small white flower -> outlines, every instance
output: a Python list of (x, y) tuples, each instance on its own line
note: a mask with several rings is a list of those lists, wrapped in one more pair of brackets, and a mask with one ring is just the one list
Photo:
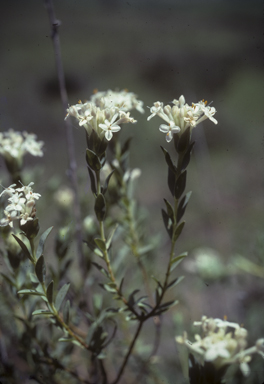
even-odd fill
[(153, 107), (150, 108), (151, 115), (147, 118), (147, 122), (148, 121), (155, 116), (160, 113), (163, 109), (163, 103), (158, 101), (156, 102), (155, 102)]
[(161, 124), (159, 128), (160, 131), (164, 133), (166, 133), (166, 141), (169, 142), (171, 141), (173, 137), (173, 133), (176, 133), (180, 131), (180, 129), (179, 127), (175, 125), (174, 121), (170, 121), (168, 125), (164, 124)]
[(122, 128), (116, 124), (115, 125), (115, 121), (118, 116), (118, 114), (115, 114), (112, 118), (110, 123), (107, 119), (106, 119), (104, 124), (99, 124), (99, 127), (105, 131), (105, 138), (109, 141), (112, 139), (113, 135), (112, 131), (113, 132), (117, 132)]
[(7, 195), (12, 196), (16, 191), (13, 187), (17, 186), (15, 185), (17, 184), (13, 184), (11, 185), (7, 188), (4, 189), (0, 195), (0, 197), (5, 194), (9, 194)]

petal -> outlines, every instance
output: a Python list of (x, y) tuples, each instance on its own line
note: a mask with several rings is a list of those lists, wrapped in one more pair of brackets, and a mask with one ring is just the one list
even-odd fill
[(109, 130), (107, 130), (105, 134), (105, 138), (109, 141), (112, 139), (113, 135), (111, 131)]
[(168, 132), (166, 135), (166, 141), (169, 142), (172, 140), (173, 137), (171, 133), (172, 132)]
[(121, 130), (121, 127), (117, 125), (115, 125), (111, 127), (111, 131), (113, 132), (117, 132)]
[(108, 129), (108, 127), (104, 124), (99, 124), (99, 127), (104, 130), (107, 131)]
[(167, 133), (169, 131), (169, 127), (167, 125), (163, 124), (161, 124), (159, 128), (160, 131), (164, 133)]

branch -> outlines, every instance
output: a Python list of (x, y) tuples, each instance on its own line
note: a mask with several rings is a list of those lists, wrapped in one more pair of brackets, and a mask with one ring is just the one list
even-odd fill
[[(85, 272), (84, 263), (84, 257), (82, 247), (81, 215), (78, 191), (77, 172), (76, 173), (77, 167), (75, 156), (74, 141), (72, 127), (69, 119), (65, 120), (66, 128), (66, 136), (68, 152), (69, 170), (68, 172), (72, 186), (74, 194), (74, 213), (76, 224), (76, 232), (77, 248), (79, 260), (81, 271)], [(56, 18), (53, 5), (52, 0), (44, 0), (48, 14), (50, 22), (51, 30), (51, 36), (53, 43), (55, 54), (56, 65), (60, 91), (61, 98), (65, 114), (68, 107), (68, 98), (66, 89), (64, 72), (63, 67), (61, 56), (60, 43), (58, 29), (61, 24)]]
[(120, 369), (116, 379), (115, 380), (112, 384), (117, 384), (119, 381), (127, 364), (129, 358), (132, 352), (133, 348), (141, 330), (143, 323), (143, 321), (140, 321), (135, 335), (132, 341), (128, 351), (125, 357), (122, 365)]

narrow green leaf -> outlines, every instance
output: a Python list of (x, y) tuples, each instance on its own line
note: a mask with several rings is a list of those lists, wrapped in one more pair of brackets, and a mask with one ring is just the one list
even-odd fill
[(53, 226), (49, 228), (41, 235), (38, 245), (36, 253), (37, 260), (44, 252), (44, 246), (47, 238), (51, 231), (52, 231), (53, 227)]
[(174, 270), (180, 263), (184, 258), (188, 256), (188, 252), (185, 252), (180, 255), (172, 259), (171, 263), (170, 264), (170, 272)]
[(173, 230), (173, 224), (167, 213), (167, 212), (162, 209), (162, 216), (165, 227), (170, 238), (172, 238)]
[(107, 277), (109, 277), (109, 273), (107, 272), (105, 268), (95, 262), (92, 262), (93, 265), (103, 274)]
[(117, 223), (110, 233), (108, 238), (106, 242), (106, 249), (108, 250), (110, 248), (113, 237), (117, 229), (118, 225)]
[(180, 223), (177, 227), (175, 232), (173, 236), (173, 240), (176, 241), (180, 235), (182, 231), (185, 224), (184, 220), (183, 222)]
[(38, 280), (39, 278), (40, 283), (44, 283), (45, 281), (46, 272), (46, 268), (45, 264), (44, 257), (42, 254), (37, 261), (37, 262), (35, 266), (35, 272), (37, 276)]
[(172, 206), (167, 200), (167, 199), (164, 198), (164, 201), (166, 205), (167, 211), (167, 213), (169, 217), (174, 224), (175, 220), (174, 210)]
[(176, 170), (171, 170), (170, 166), (169, 168), (168, 166), (168, 175), (167, 180), (168, 186), (172, 195), (173, 197), (174, 195), (175, 186), (176, 178)]
[(135, 303), (135, 300), (134, 295), (140, 291), (139, 289), (136, 289), (129, 295), (128, 300), (128, 304), (133, 307)]
[(93, 151), (89, 149), (86, 149), (86, 159), (87, 163), (91, 169), (95, 171), (99, 171), (102, 168), (99, 157)]
[(55, 302), (55, 306), (57, 310), (58, 311), (59, 311), (62, 303), (67, 293), (70, 286), (70, 283), (66, 283), (68, 284), (64, 284), (60, 289), (56, 297)]
[(129, 137), (125, 142), (122, 147), (121, 154), (122, 155), (129, 150), (130, 142), (132, 139), (132, 137)]
[(64, 321), (67, 325), (69, 324), (70, 312), (70, 302), (71, 301), (67, 300), (64, 306), (63, 313), (63, 317)]
[(112, 293), (116, 293), (116, 289), (113, 288), (107, 284), (99, 284), (99, 286), (108, 292)]
[(158, 315), (166, 311), (172, 307), (178, 304), (180, 302), (177, 300), (173, 300), (175, 301), (171, 301), (163, 304), (159, 307), (155, 313), (155, 315)]
[(30, 274), (30, 278), (31, 282), (35, 284), (39, 284), (39, 281), (35, 274), (31, 273)]
[(44, 297), (46, 296), (42, 293), (36, 291), (32, 289), (24, 289), (19, 291), (18, 290), (17, 294), (26, 294), (40, 296), (44, 296)]
[(27, 247), (21, 239), (16, 236), (17, 235), (12, 234), (12, 235), (18, 243), (20, 246), (25, 256), (32, 262), (33, 262), (33, 258), (30, 253)]
[(33, 312), (32, 315), (35, 316), (33, 315), (37, 315), (48, 316), (46, 315), (50, 316), (53, 316), (54, 314), (52, 312), (44, 310), (37, 310)]
[(115, 171), (115, 168), (108, 176), (105, 181), (104, 186), (102, 189), (102, 194), (105, 194), (108, 188), (109, 180), (110, 182), (111, 177)]
[(192, 193), (190, 190), (180, 201), (177, 210), (177, 224), (180, 221), (184, 214), (188, 203)]
[(161, 148), (165, 156), (165, 159), (167, 164), (171, 169), (173, 171), (177, 170), (176, 169), (176, 168), (173, 163), (169, 154), (167, 150), (161, 146)]
[(190, 127), (189, 127), (180, 135), (177, 147), (177, 151), (180, 152), (185, 152), (189, 145), (191, 136), (190, 133)]
[(181, 282), (184, 278), (184, 276), (181, 276), (171, 281), (167, 286), (167, 290), (172, 288)]
[(106, 204), (105, 200), (104, 195), (100, 193), (100, 194), (97, 195), (95, 202), (94, 208), (98, 221), (103, 221), (105, 217), (106, 211)]
[(91, 167), (87, 166), (89, 175), (90, 176), (91, 188), (92, 191), (95, 196), (96, 194), (96, 186), (95, 177), (93, 171), (89, 168)]
[(72, 342), (76, 339), (72, 338), (69, 338), (61, 337), (61, 338), (57, 340), (60, 342)]
[(175, 184), (175, 188), (174, 195), (176, 199), (179, 199), (184, 191), (185, 190), (186, 182), (187, 172), (185, 169), (185, 171), (181, 173), (179, 177), (177, 179)]
[(94, 241), (100, 250), (104, 252), (105, 250), (106, 252), (106, 244), (104, 240), (103, 242), (103, 240), (99, 238), (95, 238)]
[(187, 168), (188, 165), (190, 161), (192, 150), (194, 146), (195, 142), (192, 142), (189, 147), (184, 156), (181, 164), (181, 171), (182, 171)]
[(52, 304), (53, 302), (53, 285), (54, 287), (53, 279), (49, 284), (47, 288), (47, 297), (49, 304)]

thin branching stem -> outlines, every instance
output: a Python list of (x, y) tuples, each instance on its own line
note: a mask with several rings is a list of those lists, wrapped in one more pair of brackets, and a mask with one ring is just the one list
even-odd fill
[[(74, 214), (76, 223), (75, 224), (75, 231), (77, 243), (77, 248), (79, 260), (80, 269), (85, 273), (85, 267), (83, 250), (82, 245), (82, 233), (81, 216), (79, 196), (78, 192), (77, 169), (76, 159), (75, 155), (74, 140), (73, 136), (72, 127), (69, 118), (65, 120), (66, 128), (66, 136), (68, 152), (69, 164), (69, 175), (72, 187), (74, 194)], [(52, 0), (44, 0), (49, 17), (51, 29), (51, 36), (53, 43), (55, 54), (56, 65), (60, 91), (61, 98), (65, 114), (68, 107), (68, 97), (65, 83), (65, 79), (61, 55), (59, 34), (58, 29), (60, 25), (60, 21), (56, 19), (55, 13)]]
[(117, 384), (121, 378), (127, 364), (129, 358), (132, 352), (137, 339), (140, 333), (144, 321), (140, 321), (137, 328), (136, 332), (128, 350), (123, 362), (118, 373), (117, 377), (112, 384)]

